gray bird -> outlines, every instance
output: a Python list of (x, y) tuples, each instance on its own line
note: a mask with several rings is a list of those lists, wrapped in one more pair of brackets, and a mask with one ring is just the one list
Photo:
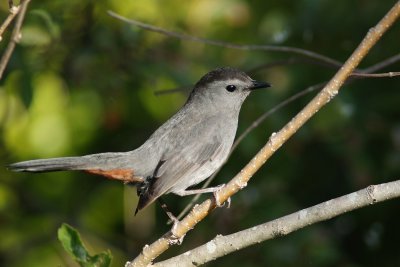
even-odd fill
[(245, 72), (232, 68), (227, 67), (215, 69), (203, 76), (195, 85), (187, 101), (181, 109), (160, 127), (138, 148), (132, 151), (116, 153), (103, 153), (74, 157), (68, 157), (32, 160), (12, 164), (8, 167), (15, 172), (43, 172), (73, 170), (83, 171), (104, 176), (111, 179), (115, 179), (136, 185), (139, 198), (138, 204), (135, 214), (163, 195), (169, 193), (173, 193), (182, 196), (199, 193), (214, 192), (220, 187), (192, 190), (188, 190), (188, 188), (201, 182), (214, 173), (224, 162), (227, 158), (231, 149), (237, 129), (239, 112), (243, 102), (253, 89), (270, 87), (269, 83), (253, 81)]

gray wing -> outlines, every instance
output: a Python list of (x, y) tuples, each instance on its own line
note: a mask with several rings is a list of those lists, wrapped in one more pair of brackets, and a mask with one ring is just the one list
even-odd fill
[[(172, 152), (164, 156), (160, 162), (160, 165), (155, 174), (152, 183), (146, 193), (140, 196), (138, 207), (139, 210), (150, 204), (156, 199), (162, 195), (178, 188), (185, 189), (200, 182), (206, 178), (220, 166), (214, 167), (214, 165), (221, 165), (216, 163), (210, 163), (226, 159), (225, 158), (226, 151), (231, 148), (224, 148), (221, 140), (215, 137), (213, 140), (209, 140), (206, 144), (198, 142), (189, 147), (185, 147), (181, 150)], [(199, 168), (204, 168), (206, 163), (209, 168), (208, 169), (211, 173), (204, 172)], [(195, 172), (197, 177), (192, 177)]]
[[(204, 176), (203, 179), (196, 177), (191, 177), (189, 176), (199, 170), (199, 168), (205, 167), (214, 173), (215, 169), (211, 163), (221, 156), (223, 151), (222, 142), (215, 140), (214, 141), (206, 144), (197, 144), (196, 148), (185, 149), (180, 153), (173, 155), (170, 159), (165, 161), (160, 167), (155, 176), (156, 180), (153, 186), (153, 191), (158, 193), (163, 194), (171, 190), (179, 188), (183, 190), (200, 182), (210, 175), (205, 170), (203, 175), (198, 173), (197, 176)], [(197, 178), (199, 181), (193, 180)]]

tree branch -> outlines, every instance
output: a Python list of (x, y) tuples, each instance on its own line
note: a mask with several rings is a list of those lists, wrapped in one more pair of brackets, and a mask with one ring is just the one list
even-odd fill
[(343, 64), (338, 61), (323, 55), (319, 54), (315, 52), (295, 47), (282, 46), (249, 44), (243, 45), (226, 42), (222, 41), (203, 38), (183, 33), (174, 32), (152, 25), (148, 24), (135, 20), (124, 17), (114, 12), (109, 10), (108, 13), (111, 16), (115, 18), (135, 26), (139, 27), (146, 30), (156, 32), (170, 37), (174, 37), (183, 40), (197, 42), (217, 46), (228, 48), (243, 50), (253, 50), (268, 51), (285, 52), (297, 54), (323, 62), (323, 63), (339, 67)]
[(21, 0), (19, 10), (18, 16), (11, 36), (10, 41), (0, 61), (0, 80), (2, 79), (4, 71), (8, 63), (16, 45), (20, 40), (21, 38), (21, 34), (20, 30), (26, 13), (27, 7), (30, 1), (31, 0)]
[(10, 8), (10, 12), (6, 19), (0, 27), (0, 41), (2, 40), (2, 36), (4, 32), (8, 26), (19, 12), (20, 10), (20, 5), (18, 6), (11, 6)]
[(198, 266), (206, 263), (236, 251), (267, 240), (286, 235), (290, 233), (310, 225), (333, 218), (348, 212), (391, 199), (400, 197), (400, 180), (392, 182), (369, 186), (363, 189), (319, 204), (296, 212), (263, 224), (252, 227), (226, 236), (218, 235), (212, 240), (207, 243), (182, 254), (153, 265), (155, 267), (182, 266), (194, 266), (193, 261)]
[(363, 70), (364, 73), (371, 73), (384, 68), (399, 61), (400, 61), (400, 54), (399, 54), (392, 56), (380, 62)]
[(278, 132), (272, 134), (267, 143), (245, 167), (229, 183), (216, 193), (216, 199), (208, 199), (199, 205), (195, 205), (189, 214), (181, 221), (174, 225), (173, 229), (152, 244), (145, 246), (140, 254), (131, 262), (127, 262), (126, 266), (148, 266), (154, 259), (160, 255), (172, 245), (178, 243), (177, 240), (181, 240), (190, 229), (203, 219), (215, 208), (217, 203), (222, 203), (234, 194), (247, 185), (247, 183), (257, 170), (295, 133), (317, 112), (337, 95), (339, 89), (369, 51), (398, 18), (400, 14), (400, 1), (398, 1), (376, 26), (370, 29), (367, 35), (346, 62), (328, 83), (320, 93), (313, 99), (285, 126)]

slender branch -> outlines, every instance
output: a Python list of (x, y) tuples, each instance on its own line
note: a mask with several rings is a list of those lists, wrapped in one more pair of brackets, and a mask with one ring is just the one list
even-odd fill
[(108, 13), (111, 16), (122, 21), (149, 31), (151, 31), (166, 35), (166, 36), (173, 37), (183, 40), (197, 42), (217, 46), (228, 48), (243, 50), (253, 50), (268, 51), (285, 52), (298, 54), (306, 57), (321, 61), (334, 66), (339, 67), (343, 64), (338, 61), (323, 55), (319, 54), (315, 52), (299, 48), (293, 47), (284, 46), (264, 45), (249, 44), (243, 45), (237, 44), (216, 40), (208, 39), (190, 35), (184, 33), (180, 33), (171, 31), (152, 25), (148, 24), (135, 20), (124, 17), (114, 12), (109, 10)]
[(147, 266), (156, 258), (169, 248), (171, 245), (179, 243), (190, 230), (203, 219), (219, 204), (224, 202), (234, 194), (245, 187), (250, 179), (259, 168), (293, 135), (321, 108), (336, 96), (340, 88), (348, 77), (376, 43), (398, 18), (400, 14), (400, 1), (398, 1), (376, 26), (370, 29), (367, 35), (339, 71), (334, 76), (317, 96), (313, 99), (285, 126), (278, 132), (272, 134), (267, 143), (245, 167), (227, 184), (216, 193), (216, 199), (208, 199), (199, 205), (195, 205), (189, 214), (179, 222), (177, 222), (171, 230), (159, 239), (153, 243), (145, 246), (140, 254), (131, 262), (127, 262), (126, 266)]
[(19, 12), (20, 10), (20, 6), (11, 6), (10, 8), (10, 12), (6, 19), (0, 27), (0, 41), (2, 40), (2, 36), (4, 32), (8, 26)]
[(182, 266), (193, 266), (193, 261), (198, 266), (206, 263), (236, 251), (267, 240), (286, 235), (290, 233), (310, 225), (333, 218), (351, 211), (391, 199), (400, 197), (400, 180), (392, 182), (369, 186), (363, 189), (319, 204), (296, 212), (263, 224), (258, 225), (229, 235), (223, 236), (219, 235), (207, 243), (182, 254), (153, 265), (155, 267)]
[[(286, 59), (264, 64), (253, 68), (248, 71), (250, 73), (256, 72), (261, 70), (264, 69), (271, 68), (277, 66), (293, 64), (302, 63), (306, 63), (323, 66), (329, 67), (333, 67), (337, 70), (337, 66), (328, 65), (318, 61), (312, 60), (305, 58), (299, 58), (293, 57)], [(367, 73), (371, 74), (388, 66), (398, 62), (400, 61), (400, 54), (399, 54), (392, 56), (367, 68), (355, 72), (356, 74), (363, 73)], [(364, 76), (367, 77), (371, 77), (369, 76)]]
[(16, 45), (20, 40), (21, 39), (21, 35), (20, 30), (26, 13), (27, 7), (30, 1), (31, 0), (21, 0), (20, 5), (20, 10), (13, 30), (10, 41), (0, 61), (0, 80), (2, 79), (4, 71), (8, 63)]
[(400, 54), (396, 54), (398, 55), (392, 56), (383, 61), (379, 62), (378, 63), (363, 70), (364, 73), (371, 73), (384, 68), (399, 61), (400, 61)]
[(330, 64), (327, 64), (326, 62), (304, 57), (289, 57), (289, 58), (281, 60), (271, 62), (263, 64), (260, 65), (250, 69), (250, 70), (246, 71), (251, 74), (259, 71), (263, 69), (266, 69), (278, 66), (287, 65), (299, 64), (303, 64), (305, 63), (307, 64), (319, 66), (331, 68), (335, 70), (337, 70), (339, 66)]
[(359, 78), (382, 78), (391, 77), (400, 76), (400, 72), (396, 72), (380, 73), (361, 73), (355, 72), (351, 74), (352, 77)]

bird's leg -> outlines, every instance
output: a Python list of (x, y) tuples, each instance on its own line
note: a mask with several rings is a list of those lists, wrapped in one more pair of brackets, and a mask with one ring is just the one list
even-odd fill
[(196, 194), (209, 193), (214, 193), (220, 190), (226, 184), (224, 184), (214, 187), (205, 188), (197, 189), (185, 190), (177, 192), (173, 192), (176, 194), (180, 196), (184, 196)]
[(165, 202), (160, 198), (159, 198), (156, 200), (160, 203), (161, 207), (173, 223), (173, 225), (171, 229), (171, 238), (172, 238), (169, 242), (172, 244), (176, 244), (180, 245), (183, 241), (184, 236), (183, 236), (180, 238), (179, 239), (176, 233), (175, 235), (175, 230), (179, 222), (180, 222), (172, 213), (168, 208)]
[[(226, 184), (223, 184), (217, 187), (219, 188), (217, 190), (213, 192), (213, 194), (215, 201), (217, 207), (223, 207), (225, 204), (225, 202), (221, 203), (221, 202), (218, 197), (217, 192), (222, 189), (225, 185)], [(226, 202), (227, 204), (227, 208), (230, 208), (231, 202), (231, 198), (229, 197)]]
[[(198, 189), (186, 190), (178, 192), (173, 192), (176, 194), (180, 196), (184, 196), (196, 194), (209, 193), (213, 193), (214, 199), (215, 197), (215, 202), (217, 207), (221, 207), (224, 206), (224, 203), (221, 203), (218, 198), (216, 193), (220, 190), (225, 186), (225, 184), (221, 184), (221, 185), (214, 187), (204, 188)], [(229, 197), (227, 201), (228, 205), (227, 207), (229, 208), (231, 203), (231, 199)]]
[(169, 218), (174, 224), (178, 222), (179, 222), (179, 221), (176, 216), (173, 215), (173, 214), (168, 208), (166, 204), (161, 198), (157, 198), (157, 200), (159, 203), (161, 207)]
[(227, 205), (226, 204), (226, 208), (230, 208), (231, 204), (231, 197), (230, 197), (223, 203), (221, 204), (219, 200), (217, 200), (217, 197), (215, 193), (214, 192), (214, 197), (216, 201), (216, 205), (219, 207), (221, 207), (225, 206), (225, 202)]

